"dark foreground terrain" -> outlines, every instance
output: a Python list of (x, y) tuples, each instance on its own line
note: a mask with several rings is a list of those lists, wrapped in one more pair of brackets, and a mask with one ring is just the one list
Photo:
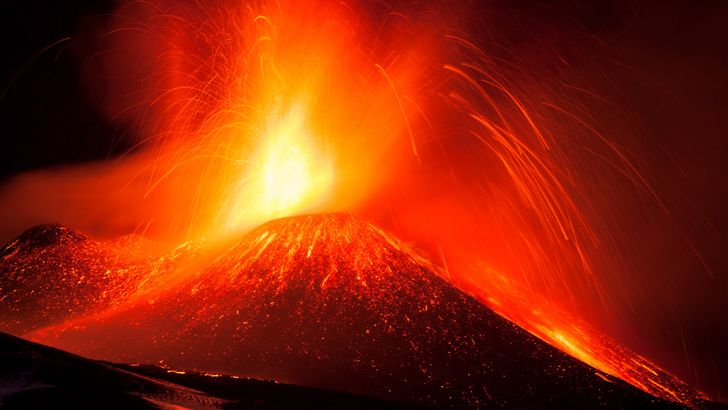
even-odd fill
[(359, 409), (374, 408), (381, 409), (410, 408), (406, 404), (386, 401), (350, 394), (252, 379), (236, 378), (227, 376), (177, 372), (156, 366), (119, 365), (91, 360), (5, 334), (0, 332), (0, 407), (7, 409), (62, 408), (75, 409), (133, 409), (182, 408), (205, 409), (276, 409), (299, 408), (334, 409)]

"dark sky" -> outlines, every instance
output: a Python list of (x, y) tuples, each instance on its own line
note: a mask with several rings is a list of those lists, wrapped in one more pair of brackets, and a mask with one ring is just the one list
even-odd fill
[(112, 125), (92, 106), (80, 82), (79, 72), (84, 60), (76, 59), (76, 50), (85, 44), (68, 39), (84, 27), (103, 22), (114, 9), (111, 1), (11, 1), (0, 2), (0, 50), (2, 57), (0, 68), (0, 122), (2, 126), (0, 146), (0, 174), (3, 178), (17, 172), (62, 163), (81, 162), (122, 152), (126, 149), (122, 136), (124, 132)]
[[(635, 147), (649, 146), (641, 153), (658, 188), (673, 211), (671, 217), (699, 251), (714, 276), (706, 275), (695, 259), (669, 257), (684, 250), (678, 242), (667, 242), (659, 253), (634, 252), (635, 266), (657, 273), (645, 277), (646, 285), (665, 280), (685, 288), (684, 299), (675, 301), (680, 319), (680, 332), (660, 331), (659, 326), (640, 335), (643, 339), (664, 338), (666, 345), (675, 346), (685, 342), (690, 358), (706, 371), (692, 376), (688, 358), (672, 364), (684, 378), (725, 399), (728, 395), (728, 316), (728, 233), (728, 96), (728, 1), (626, 1), (529, 0), (516, 2), (496, 0), (474, 7), (490, 17), (490, 10), (496, 10), (500, 19), (489, 18), (489, 27), (471, 26), (472, 33), (497, 33), (497, 37), (535, 61), (539, 59), (539, 38), (550, 50), (544, 54), (544, 70), (554, 51), (567, 58), (590, 53), (579, 47), (584, 44), (597, 45), (601, 57), (618, 59), (628, 70), (600, 73), (600, 91), (638, 120), (650, 144), (633, 143)], [(50, 166), (114, 157), (128, 151), (133, 145), (133, 131), (109, 121), (88, 97), (81, 75), (93, 57), (94, 37), (87, 34), (104, 25), (114, 7), (114, 1), (0, 0), (0, 181), (20, 172)], [(644, 239), (641, 222), (624, 220), (623, 224), (634, 226), (634, 235), (624, 241), (637, 250)], [(584, 67), (590, 77), (599, 67)], [(677, 333), (685, 336), (685, 341), (674, 340)]]

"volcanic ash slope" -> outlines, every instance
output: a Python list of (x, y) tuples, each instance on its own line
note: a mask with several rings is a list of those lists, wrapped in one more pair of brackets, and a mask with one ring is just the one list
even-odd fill
[(390, 236), (349, 214), (331, 214), (294, 217), (272, 221), (250, 232), (204, 268), (155, 292), (100, 315), (94, 315), (30, 334), (32, 339), (93, 358), (131, 362), (160, 362), (178, 369), (193, 369), (250, 376), (436, 406), (469, 407), (499, 406), (506, 407), (572, 408), (673, 406), (606, 375), (542, 342), (443, 280), (433, 267)]

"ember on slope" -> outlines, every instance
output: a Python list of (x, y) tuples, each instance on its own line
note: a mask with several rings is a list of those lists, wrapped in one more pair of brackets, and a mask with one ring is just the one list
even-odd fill
[(95, 242), (81, 233), (58, 225), (43, 225), (28, 230), (0, 250), (0, 327), (3, 331), (20, 334), (79, 315), (104, 309), (123, 300), (131, 294), (136, 284), (148, 278), (150, 262), (144, 257), (137, 238), (129, 237), (106, 243)]

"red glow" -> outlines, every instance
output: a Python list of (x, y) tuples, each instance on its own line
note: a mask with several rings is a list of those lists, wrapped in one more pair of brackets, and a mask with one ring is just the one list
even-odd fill
[[(590, 185), (600, 178), (585, 174), (596, 160), (614, 174), (624, 175), (624, 184), (656, 204), (660, 200), (627, 154), (580, 115), (579, 107), (542, 84), (539, 74), (522, 67), (506, 66), (454, 27), (458, 20), (437, 7), (402, 11), (384, 5), (367, 7), (329, 2), (258, 1), (247, 5), (231, 1), (182, 5), (169, 0), (156, 3), (130, 2), (120, 8), (108, 36), (109, 54), (103, 57), (108, 76), (115, 78), (106, 109), (115, 119), (133, 124), (142, 136), (142, 152), (113, 164), (99, 164), (91, 177), (77, 170), (58, 175), (35, 174), (8, 191), (20, 203), (61, 197), (74, 208), (33, 211), (72, 226), (93, 225), (103, 236), (133, 230), (178, 250), (153, 262), (149, 276), (136, 280), (112, 304), (94, 308), (30, 334), (33, 339), (53, 345), (56, 333), (110, 317), (130, 304), (146, 302), (198, 274), (227, 242), (271, 219), (313, 212), (350, 211), (378, 224), (427, 253), (444, 278), (541, 339), (596, 368), (662, 398), (692, 404), (701, 396), (656, 366), (585, 324), (615, 300), (605, 288), (603, 273), (623, 268), (599, 210), (590, 206)], [(105, 221), (101, 228), (80, 208), (121, 215), (124, 221)], [(195, 256), (169, 275), (161, 271), (170, 258), (183, 257), (192, 246)], [(107, 192), (102, 198), (88, 199), (85, 190)], [(107, 332), (122, 332), (115, 321)], [(195, 314), (207, 314), (201, 305)]]

